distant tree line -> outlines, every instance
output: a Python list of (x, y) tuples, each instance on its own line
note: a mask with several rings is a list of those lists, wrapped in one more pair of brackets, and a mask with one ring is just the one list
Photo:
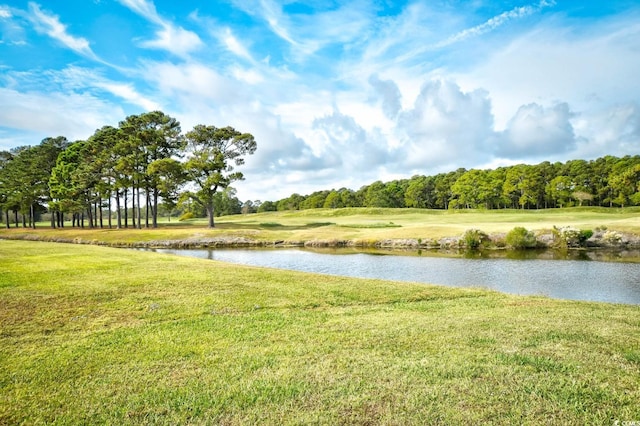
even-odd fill
[(545, 162), (535, 165), (523, 164), (487, 170), (461, 168), (455, 171), (430, 176), (416, 175), (411, 178), (385, 182), (377, 181), (356, 191), (346, 188), (318, 191), (306, 196), (295, 194), (275, 202), (265, 201), (259, 206), (258, 211), (295, 210), (318, 208), (365, 207), (448, 209), (535, 209), (577, 206), (593, 206), (620, 207), (640, 205), (640, 156), (628, 156), (622, 157), (606, 156), (592, 161), (580, 160), (553, 163)]
[(36, 219), (45, 211), (49, 213), (52, 227), (63, 227), (65, 217), (71, 217), (73, 226), (104, 227), (143, 227), (157, 227), (159, 210), (172, 211), (178, 204), (207, 215), (212, 228), (217, 205), (235, 212), (233, 190), (229, 184), (243, 179), (243, 173), (233, 170), (244, 163), (244, 155), (255, 153), (256, 143), (252, 134), (239, 132), (231, 127), (218, 128), (213, 126), (198, 125), (183, 135), (179, 121), (159, 111), (129, 116), (116, 127), (106, 126), (99, 129), (86, 140), (70, 142), (64, 137), (46, 138), (37, 146), (24, 146), (0, 152), (0, 215), (8, 227), (21, 221), (23, 227), (35, 227)]

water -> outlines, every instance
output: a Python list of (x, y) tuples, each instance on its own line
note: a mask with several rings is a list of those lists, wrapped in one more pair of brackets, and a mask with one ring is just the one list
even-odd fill
[(435, 284), (460, 287), (483, 287), (507, 293), (523, 295), (544, 295), (554, 298), (632, 304), (640, 304), (640, 263), (611, 262), (576, 260), (529, 259), (523, 260), (500, 258), (456, 258), (425, 255), (416, 256), (386, 255), (348, 251), (342, 252), (335, 250), (331, 253), (306, 250), (305, 249), (199, 249), (195, 250), (177, 249), (158, 249), (154, 251), (241, 264), (353, 277), (372, 278)]

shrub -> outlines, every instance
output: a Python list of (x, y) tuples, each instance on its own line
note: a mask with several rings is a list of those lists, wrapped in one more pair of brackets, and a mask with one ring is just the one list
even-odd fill
[(554, 227), (554, 234), (558, 243), (559, 247), (580, 247), (584, 246), (586, 242), (593, 234), (593, 230), (579, 230), (575, 228), (571, 227), (564, 227), (558, 228)]
[(585, 245), (587, 240), (593, 236), (593, 231), (591, 230), (580, 230), (579, 237), (579, 244), (580, 246), (584, 246)]
[(486, 245), (490, 240), (487, 234), (477, 229), (470, 229), (465, 232), (462, 238), (463, 242), (466, 248), (476, 249), (483, 245)]
[(620, 243), (622, 239), (622, 235), (619, 233), (615, 231), (607, 231), (603, 234), (602, 239), (608, 244), (614, 245)]
[(506, 238), (506, 243), (511, 247), (516, 249), (520, 249), (531, 248), (536, 247), (537, 243), (536, 238), (533, 232), (528, 230), (523, 227), (517, 227), (507, 233)]

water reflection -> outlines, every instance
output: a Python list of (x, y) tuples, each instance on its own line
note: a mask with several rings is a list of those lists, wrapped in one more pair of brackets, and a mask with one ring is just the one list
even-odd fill
[[(640, 262), (619, 261), (639, 258), (635, 253), (622, 253), (612, 257), (613, 253), (582, 251), (504, 251), (498, 252), (468, 251), (407, 251), (398, 256), (398, 251), (341, 249), (278, 249), (202, 249), (196, 250), (174, 249), (159, 249), (155, 251), (235, 263), (336, 275), (428, 283), (462, 287), (475, 286), (488, 288), (508, 293), (527, 295), (545, 295), (556, 298), (634, 304), (640, 304)], [(616, 261), (604, 263), (603, 259)]]

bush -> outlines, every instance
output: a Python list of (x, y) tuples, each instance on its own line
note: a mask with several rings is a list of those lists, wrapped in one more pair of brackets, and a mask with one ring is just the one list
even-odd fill
[(533, 248), (537, 246), (537, 242), (535, 236), (533, 232), (528, 230), (523, 227), (516, 227), (510, 231), (506, 236), (506, 243), (511, 247), (517, 249)]
[(487, 245), (490, 240), (487, 234), (477, 229), (470, 229), (465, 232), (462, 238), (463, 244), (464, 242), (465, 247), (473, 249), (477, 249), (483, 245)]
[(592, 237), (594, 233), (593, 232), (592, 230), (581, 230), (579, 234), (579, 244), (580, 246), (584, 246), (585, 245), (587, 240)]
[(593, 230), (579, 230), (575, 228), (571, 227), (566, 227), (558, 228), (554, 227), (554, 234), (558, 243), (559, 247), (583, 247), (588, 239), (593, 235)]
[(607, 231), (603, 234), (602, 238), (604, 242), (608, 244), (613, 245), (619, 244), (622, 240), (622, 235), (619, 233), (615, 231)]

